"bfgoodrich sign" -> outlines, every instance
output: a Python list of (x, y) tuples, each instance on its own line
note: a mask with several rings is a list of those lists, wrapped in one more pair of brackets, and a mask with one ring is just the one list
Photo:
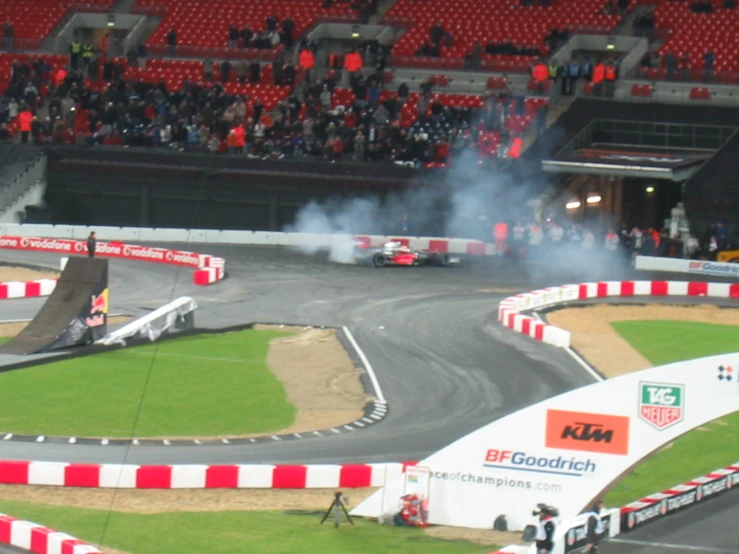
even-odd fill
[[(574, 518), (613, 481), (644, 457), (686, 432), (710, 421), (739, 410), (739, 385), (734, 377), (739, 361), (738, 353), (661, 366), (581, 388), (540, 403), (496, 421), (460, 439), (422, 461), (422, 465), (430, 468), (429, 521), (433, 524), (490, 529), (496, 517), (504, 513), (512, 530), (520, 530), (531, 521), (531, 508), (542, 502), (558, 507), (563, 518)], [(403, 480), (399, 479), (377, 492), (354, 510), (353, 514), (373, 517), (396, 511), (403, 489)]]

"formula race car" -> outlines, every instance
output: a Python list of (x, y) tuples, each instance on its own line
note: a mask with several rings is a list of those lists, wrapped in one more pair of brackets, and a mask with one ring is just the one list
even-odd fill
[(435, 252), (424, 250), (413, 250), (398, 241), (385, 242), (381, 247), (370, 247), (362, 243), (355, 243), (354, 258), (356, 263), (373, 267), (398, 266), (435, 265), (444, 267), (459, 264), (460, 258), (446, 253)]

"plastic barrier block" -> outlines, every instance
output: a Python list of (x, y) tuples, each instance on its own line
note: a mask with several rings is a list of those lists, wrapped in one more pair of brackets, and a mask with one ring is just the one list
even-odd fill
[(445, 240), (437, 240), (431, 239), (433, 240), (429, 240), (429, 245), (428, 249), (433, 252), (442, 253), (447, 253), (449, 249), (449, 242)]
[(12, 530), (12, 525), (15, 520), (15, 518), (3, 515), (0, 515), (0, 543), (10, 544), (11, 540)]
[(0, 299), (8, 299), (8, 297), (9, 293), (7, 284), (2, 283), (1, 285), (0, 283)]
[(307, 466), (306, 479), (306, 488), (320, 488), (324, 489), (331, 488), (335, 488), (339, 486), (341, 469), (341, 465), (330, 465), (313, 465)]
[(205, 488), (237, 488), (238, 484), (239, 470), (238, 466), (210, 466), (206, 471), (206, 477)]
[(739, 284), (731, 284), (729, 288), (729, 298), (739, 298)]
[(71, 464), (65, 468), (64, 485), (70, 487), (89, 487), (98, 488), (100, 485), (100, 465), (94, 464)]
[(60, 554), (78, 554), (75, 547), (80, 546), (87, 546), (87, 544), (77, 539), (69, 539), (62, 542), (61, 546), (61, 550)]
[(292, 466), (283, 465), (274, 467), (273, 475), (272, 488), (276, 488), (299, 489), (306, 488), (306, 482), (307, 468), (304, 466)]
[(41, 527), (37, 524), (20, 520), (16, 520), (12, 523), (11, 532), (11, 544), (22, 549), (29, 550), (31, 546), (31, 535), (34, 528)]
[(38, 554), (47, 554), (48, 550), (48, 543), (49, 535), (55, 531), (44, 527), (37, 527), (31, 531), (31, 546), (30, 548), (31, 552)]
[(650, 290), (652, 296), (664, 296), (668, 294), (668, 282), (664, 281), (653, 281), (651, 284), (651, 292)]
[(708, 292), (708, 283), (704, 282), (690, 282), (688, 285), (688, 293), (687, 291), (688, 296), (705, 296)]
[(171, 488), (172, 466), (142, 466), (137, 471), (136, 484), (136, 488), (147, 489), (167, 489)]
[(26, 297), (36, 297), (40, 296), (41, 292), (41, 284), (37, 282), (32, 281), (26, 283), (25, 289), (25, 293)]
[(362, 488), (371, 486), (372, 480), (372, 467), (367, 465), (343, 465), (340, 472), (339, 487), (348, 488)]
[(29, 470), (30, 461), (0, 461), (0, 483), (9, 484), (28, 484)]
[(486, 255), (487, 250), (486, 243), (474, 241), (472, 241), (466, 244), (466, 253), (470, 255), (477, 255), (482, 256)]
[(629, 297), (634, 296), (635, 292), (635, 285), (633, 281), (622, 281), (620, 284), (620, 295)]

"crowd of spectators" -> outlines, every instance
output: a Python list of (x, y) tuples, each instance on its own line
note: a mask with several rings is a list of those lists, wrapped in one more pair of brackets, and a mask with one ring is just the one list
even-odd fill
[[(405, 120), (403, 111), (411, 94), (406, 84), (401, 84), (397, 92), (384, 90), (384, 74), (352, 75), (353, 103), (336, 105), (337, 71), (329, 71), (323, 79), (303, 80), (300, 85), (273, 72), (273, 78), (291, 86), (286, 97), (273, 108), (265, 106), (259, 98), (228, 93), (229, 83), (235, 82), (227, 61), (198, 83), (186, 81), (170, 90), (165, 83), (126, 79), (128, 65), (125, 59), (95, 59), (79, 69), (52, 68), (42, 56), (28, 63), (13, 63), (11, 83), (0, 104), (0, 140), (162, 147), (185, 151), (244, 154), (252, 157), (273, 158), (312, 156), (329, 160), (388, 161), (416, 165), (449, 163), (468, 151), (483, 159), (506, 158), (511, 144), (520, 146), (520, 138), (507, 133), (504, 122), (509, 115), (523, 113), (524, 98), (493, 94), (485, 98), (481, 108), (444, 105), (437, 100), (431, 83), (425, 83), (421, 94), (413, 102), (418, 114), (414, 121)], [(491, 132), (500, 137), (493, 144), (479, 139)], [(138, 68), (136, 59), (127, 62)]]

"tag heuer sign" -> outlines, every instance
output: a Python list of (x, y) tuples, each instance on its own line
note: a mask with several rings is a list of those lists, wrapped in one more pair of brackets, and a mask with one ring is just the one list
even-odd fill
[(683, 420), (684, 414), (685, 386), (672, 384), (640, 382), (639, 417), (659, 430), (663, 430), (676, 424)]

